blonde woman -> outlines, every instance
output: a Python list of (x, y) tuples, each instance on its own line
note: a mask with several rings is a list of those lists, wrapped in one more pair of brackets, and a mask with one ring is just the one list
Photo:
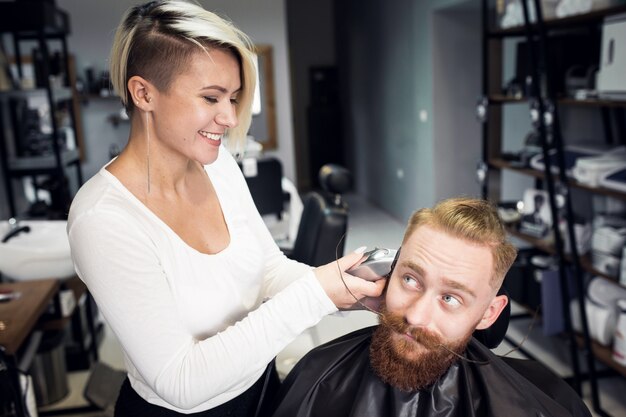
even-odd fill
[[(126, 147), (79, 190), (72, 204), (68, 222), (68, 233), (76, 271), (92, 293), (103, 315), (123, 347), (128, 378), (120, 391), (115, 416), (173, 416), (181, 414), (208, 416), (258, 416), (263, 394), (271, 391), (273, 357), (301, 332), (317, 323), (323, 316), (355, 304), (338, 275), (362, 259), (358, 251), (339, 259), (339, 266), (331, 264), (314, 269), (287, 259), (277, 247), (255, 207), (239, 167), (221, 143), (227, 133), (230, 141), (243, 141), (250, 123), (255, 76), (250, 43), (245, 35), (228, 22), (196, 4), (180, 0), (160, 0), (133, 7), (124, 14), (112, 47), (110, 72), (113, 85), (131, 118), (130, 136)], [(381, 294), (385, 280), (373, 283), (343, 273), (347, 284), (357, 297), (375, 297)]]

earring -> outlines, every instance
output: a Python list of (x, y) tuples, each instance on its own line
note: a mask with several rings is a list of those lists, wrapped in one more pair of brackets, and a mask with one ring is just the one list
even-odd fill
[(147, 191), (149, 195), (150, 193), (150, 186), (151, 182), (150, 173), (150, 130), (148, 125), (149, 121), (149, 117), (148, 112), (145, 113), (146, 119), (146, 125), (145, 125), (147, 141), (147, 153), (146, 157), (147, 169)]

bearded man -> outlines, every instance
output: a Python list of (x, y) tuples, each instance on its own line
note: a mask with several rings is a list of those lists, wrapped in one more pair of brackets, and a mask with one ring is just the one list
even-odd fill
[(386, 291), (381, 307), (379, 326), (359, 330), (318, 347), (307, 354), (286, 378), (275, 403), (273, 417), (317, 417), (500, 416), (591, 416), (584, 403), (566, 383), (534, 362), (499, 358), (472, 336), (475, 330), (487, 329), (495, 322), (508, 303), (507, 296), (497, 294), (506, 274), (516, 257), (517, 249), (506, 240), (506, 233), (494, 207), (484, 200), (465, 198), (443, 200), (434, 207), (417, 211), (411, 217), (395, 264), (388, 279)]

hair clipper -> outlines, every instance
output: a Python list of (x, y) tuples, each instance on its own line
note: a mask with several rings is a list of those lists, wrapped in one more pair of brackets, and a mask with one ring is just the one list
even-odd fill
[(399, 250), (383, 248), (377, 248), (364, 253), (365, 260), (355, 267), (347, 271), (350, 274), (370, 281), (374, 281), (388, 277), (395, 266)]

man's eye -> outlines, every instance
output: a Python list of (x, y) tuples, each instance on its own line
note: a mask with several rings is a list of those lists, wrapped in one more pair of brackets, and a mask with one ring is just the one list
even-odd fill
[(404, 283), (409, 286), (417, 288), (419, 284), (418, 283), (416, 279), (408, 275), (406, 275), (402, 278)]
[(444, 302), (445, 303), (450, 306), (453, 307), (457, 307), (461, 305), (460, 301), (456, 298), (450, 295), (444, 295), (442, 298)]
[(214, 104), (218, 102), (218, 99), (216, 97), (210, 96), (205, 96), (204, 99), (209, 103)]

